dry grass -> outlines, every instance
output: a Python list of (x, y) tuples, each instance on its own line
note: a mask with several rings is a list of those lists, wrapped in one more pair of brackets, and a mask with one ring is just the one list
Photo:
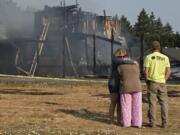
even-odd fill
[(179, 105), (180, 107), (180, 86), (174, 86), (168, 87), (169, 95), (169, 115), (170, 123), (168, 128), (164, 129), (160, 128), (160, 117), (158, 112), (158, 127), (154, 129), (148, 128), (146, 95), (144, 93), (143, 100), (143, 129), (131, 128), (123, 128), (116, 125), (109, 125), (108, 114), (109, 99), (107, 87), (105, 83), (78, 83), (54, 84), (40, 84), (8, 83), (2, 82), (0, 85), (0, 134), (7, 135), (62, 135), (88, 135), (92, 134), (105, 135), (114, 135), (118, 134), (127, 135), (176, 135), (180, 134), (180, 120), (179, 116), (180, 112)]

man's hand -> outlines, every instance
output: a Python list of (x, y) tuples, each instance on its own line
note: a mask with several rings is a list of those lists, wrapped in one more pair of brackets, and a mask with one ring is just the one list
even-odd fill
[(145, 81), (149, 80), (148, 79), (149, 68), (145, 67), (144, 72)]
[(166, 67), (166, 71), (165, 76), (166, 82), (169, 78), (171, 73), (170, 67)]

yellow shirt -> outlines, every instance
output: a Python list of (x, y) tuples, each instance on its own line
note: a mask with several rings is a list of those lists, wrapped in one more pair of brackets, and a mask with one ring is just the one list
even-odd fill
[(149, 80), (159, 83), (165, 83), (166, 81), (165, 77), (166, 67), (170, 67), (170, 65), (169, 58), (165, 55), (164, 55), (159, 52), (153, 52), (153, 53), (146, 56), (144, 63), (144, 67), (145, 67), (149, 69), (148, 72), (148, 80)]

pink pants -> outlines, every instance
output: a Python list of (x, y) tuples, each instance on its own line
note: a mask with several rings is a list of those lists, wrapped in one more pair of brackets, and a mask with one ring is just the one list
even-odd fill
[(120, 95), (121, 110), (122, 116), (121, 114), (122, 121), (121, 119), (122, 123), (122, 126), (125, 127), (129, 127), (131, 126), (131, 122), (132, 122), (132, 126), (141, 128), (142, 124), (142, 92), (136, 92), (134, 93), (124, 93)]

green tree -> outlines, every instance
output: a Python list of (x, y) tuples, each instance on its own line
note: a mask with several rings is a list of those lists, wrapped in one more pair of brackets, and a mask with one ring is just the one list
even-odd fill
[(138, 17), (137, 21), (134, 26), (134, 30), (135, 30), (137, 35), (141, 35), (139, 34), (144, 33), (149, 32), (150, 26), (150, 21), (149, 17), (144, 8), (143, 8)]
[(146, 9), (142, 9), (142, 10), (139, 15), (137, 19), (137, 21), (134, 26), (135, 35), (144, 39), (145, 44), (144, 48), (147, 49), (149, 48), (149, 42), (150, 44), (152, 34), (150, 33), (154, 32), (150, 30), (154, 30), (152, 28), (154, 25), (154, 21), (155, 17), (153, 13), (152, 12), (150, 18), (149, 16), (145, 10)]
[(163, 24), (160, 17), (159, 16), (156, 20), (156, 17), (152, 11), (150, 15), (148, 15), (148, 13), (144, 10), (146, 9), (142, 9), (137, 18), (137, 21), (132, 29), (131, 33), (135, 33), (136, 36), (139, 37), (143, 35), (145, 44), (145, 49), (147, 49), (150, 47), (150, 43), (154, 40), (157, 40), (161, 42), (162, 46), (166, 46), (170, 47), (179, 46), (180, 44), (180, 37), (179, 33), (173, 33), (173, 31), (172, 26), (168, 23), (167, 22), (164, 26)]
[(179, 32), (176, 32), (174, 36), (175, 36), (175, 40), (174, 45), (175, 46), (180, 48), (180, 36)]
[(160, 36), (161, 36), (160, 39), (161, 37), (161, 42), (162, 46), (173, 47), (174, 47), (175, 37), (172, 30), (172, 26), (168, 23), (166, 23), (162, 28)]
[(172, 27), (168, 22), (164, 25), (166, 26), (163, 26), (162, 31), (163, 29), (163, 32), (169, 33), (173, 33)]
[(150, 27), (150, 32), (151, 34), (154, 33), (155, 29), (154, 30), (155, 26), (155, 16), (153, 12), (151, 12), (149, 19), (150, 23), (149, 21), (150, 24), (149, 29)]
[(156, 26), (156, 18), (153, 12), (152, 11), (149, 17), (149, 25), (148, 29), (144, 34), (144, 40), (146, 44), (146, 46), (148, 49), (150, 45), (152, 40), (159, 40), (159, 36), (160, 35), (156, 34), (155, 24)]
[(162, 31), (163, 25), (161, 20), (160, 17), (156, 20), (155, 21), (154, 28), (156, 33), (160, 34)]
[(122, 35), (127, 34), (125, 33), (129, 32), (127, 33), (132, 32), (132, 26), (129, 20), (123, 15), (122, 14), (120, 21), (121, 19), (121, 31)]

